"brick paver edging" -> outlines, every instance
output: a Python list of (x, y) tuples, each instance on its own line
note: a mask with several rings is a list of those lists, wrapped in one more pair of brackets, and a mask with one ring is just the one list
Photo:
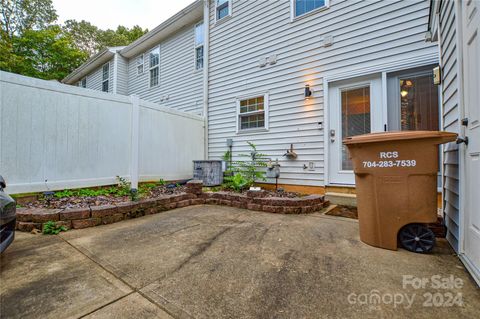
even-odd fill
[(187, 206), (204, 204), (229, 206), (264, 212), (288, 214), (306, 214), (320, 210), (328, 204), (323, 196), (313, 195), (297, 198), (265, 197), (265, 192), (248, 191), (246, 195), (227, 192), (219, 192), (211, 193), (202, 191), (203, 185), (201, 181), (194, 180), (187, 183), (187, 189), (186, 193), (171, 195), (166, 195), (161, 197), (141, 200), (137, 202), (125, 202), (114, 205), (92, 206), (87, 208), (67, 209), (53, 209), (35, 208), (25, 209), (21, 208), (17, 210), (17, 230), (29, 232), (35, 228), (42, 229), (44, 222), (53, 221), (70, 229), (78, 229), (114, 223), (119, 221), (158, 213)]

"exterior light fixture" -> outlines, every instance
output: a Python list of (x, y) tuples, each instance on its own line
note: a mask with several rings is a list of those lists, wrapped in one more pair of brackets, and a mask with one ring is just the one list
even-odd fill
[(403, 89), (400, 93), (402, 97), (406, 97), (408, 95), (408, 91), (404, 90)]
[(306, 99), (309, 99), (312, 95), (312, 90), (310, 89), (310, 85), (308, 84), (305, 85), (305, 90), (304, 95)]

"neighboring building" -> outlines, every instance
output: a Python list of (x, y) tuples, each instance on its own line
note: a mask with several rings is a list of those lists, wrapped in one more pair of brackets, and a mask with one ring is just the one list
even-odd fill
[(443, 126), (444, 130), (458, 133), (461, 139), (459, 145), (451, 144), (444, 149), (444, 211), (446, 216), (445, 221), (448, 229), (447, 238), (475, 279), (480, 284), (480, 181), (480, 41), (480, 1), (460, 1), (432, 0), (430, 11), (430, 30), (433, 39), (438, 44), (440, 53), (442, 110)]
[(203, 0), (198, 0), (193, 3), (143, 36), (126, 47), (106, 49), (96, 55), (64, 79), (63, 83), (75, 85), (116, 94), (129, 95), (135, 94), (144, 99), (178, 110), (199, 114), (203, 114), (204, 107), (203, 96), (204, 33), (203, 16)]
[(63, 83), (70, 84), (85, 88), (117, 94), (127, 94), (126, 87), (126, 77), (121, 75), (126, 74), (126, 68), (125, 63), (121, 57), (119, 57), (119, 51), (125, 47), (113, 47), (102, 50), (91, 58), (85, 63), (70, 74), (66, 78), (62, 80)]

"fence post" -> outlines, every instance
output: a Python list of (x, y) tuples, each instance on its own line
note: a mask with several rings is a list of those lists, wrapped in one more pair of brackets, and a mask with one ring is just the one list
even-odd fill
[(139, 97), (136, 95), (131, 95), (130, 98), (132, 105), (131, 130), (131, 154), (130, 165), (131, 191), (138, 191), (139, 169), (139, 108)]

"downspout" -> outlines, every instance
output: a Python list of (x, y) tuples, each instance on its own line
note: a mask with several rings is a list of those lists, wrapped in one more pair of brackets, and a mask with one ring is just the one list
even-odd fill
[(204, 19), (204, 55), (203, 78), (203, 105), (204, 127), (204, 159), (207, 160), (209, 156), (209, 140), (208, 133), (209, 135), (208, 124), (208, 116), (209, 84), (209, 30), (210, 20), (209, 18), (210, 14), (209, 10), (210, 6), (210, 0), (204, 0), (203, 21)]
[(118, 52), (115, 52), (114, 57), (113, 65), (114, 63), (113, 70), (113, 87), (112, 91), (113, 94), (117, 94), (117, 88), (118, 72), (117, 67), (118, 69)]

